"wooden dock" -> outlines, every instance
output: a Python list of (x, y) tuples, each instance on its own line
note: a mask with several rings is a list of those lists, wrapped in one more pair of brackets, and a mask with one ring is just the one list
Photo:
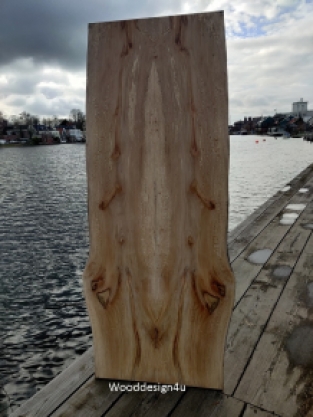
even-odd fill
[[(265, 417), (270, 416), (295, 417), (313, 417), (313, 202), (313, 164), (300, 174), (284, 189), (271, 198), (229, 235), (229, 256), (236, 279), (236, 300), (228, 335), (225, 363), (225, 392), (187, 387), (186, 391), (158, 392), (131, 392), (111, 391), (108, 384), (113, 381), (95, 380), (92, 348), (11, 415), (13, 417), (55, 417), (146, 416), (153, 417), (168, 416)], [(249, 256), (260, 250), (265, 250), (256, 254), (256, 262)]]

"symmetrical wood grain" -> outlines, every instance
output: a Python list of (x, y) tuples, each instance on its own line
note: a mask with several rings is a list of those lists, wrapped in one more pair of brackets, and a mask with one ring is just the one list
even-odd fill
[(96, 377), (183, 384), (221, 389), (223, 385), (223, 362), (225, 338), (233, 304), (234, 282), (227, 255), (228, 160), (229, 154), (227, 121), (228, 113), (226, 59), (223, 18), (222, 12), (94, 24), (89, 29), (87, 104), (87, 166), (89, 202), (90, 254), (84, 275), (84, 287), (94, 338)]

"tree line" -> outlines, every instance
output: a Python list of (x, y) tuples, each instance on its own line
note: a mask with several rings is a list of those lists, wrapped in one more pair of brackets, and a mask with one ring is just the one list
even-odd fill
[(59, 118), (56, 114), (51, 117), (40, 117), (37, 115), (33, 115), (25, 111), (22, 112), (18, 115), (13, 115), (6, 117), (0, 110), (0, 119), (6, 120), (14, 126), (24, 125), (31, 126), (44, 125), (51, 129), (56, 126), (61, 125), (65, 126), (68, 124), (74, 123), (77, 129), (85, 130), (84, 129), (86, 117), (84, 113), (79, 109), (72, 109), (69, 114), (69, 118)]

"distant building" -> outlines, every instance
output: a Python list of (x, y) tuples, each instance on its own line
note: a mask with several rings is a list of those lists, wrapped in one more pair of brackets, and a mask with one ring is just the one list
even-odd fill
[(295, 117), (301, 117), (305, 120), (307, 120), (313, 116), (313, 110), (308, 110), (308, 103), (306, 100), (304, 103), (303, 98), (300, 98), (300, 101), (294, 102), (293, 101), (292, 107), (292, 111), (290, 112), (279, 113), (279, 114), (284, 115), (291, 115)]

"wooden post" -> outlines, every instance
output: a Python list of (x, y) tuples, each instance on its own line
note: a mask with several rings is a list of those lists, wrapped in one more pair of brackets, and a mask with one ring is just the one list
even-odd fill
[(96, 376), (102, 378), (182, 384), (219, 389), (223, 389), (223, 363), (225, 339), (233, 305), (234, 281), (227, 254), (228, 164), (229, 156), (227, 78), (223, 12), (90, 24), (89, 29), (87, 104), (87, 162), (90, 240), (90, 255), (84, 274), (84, 286), (94, 339)]

